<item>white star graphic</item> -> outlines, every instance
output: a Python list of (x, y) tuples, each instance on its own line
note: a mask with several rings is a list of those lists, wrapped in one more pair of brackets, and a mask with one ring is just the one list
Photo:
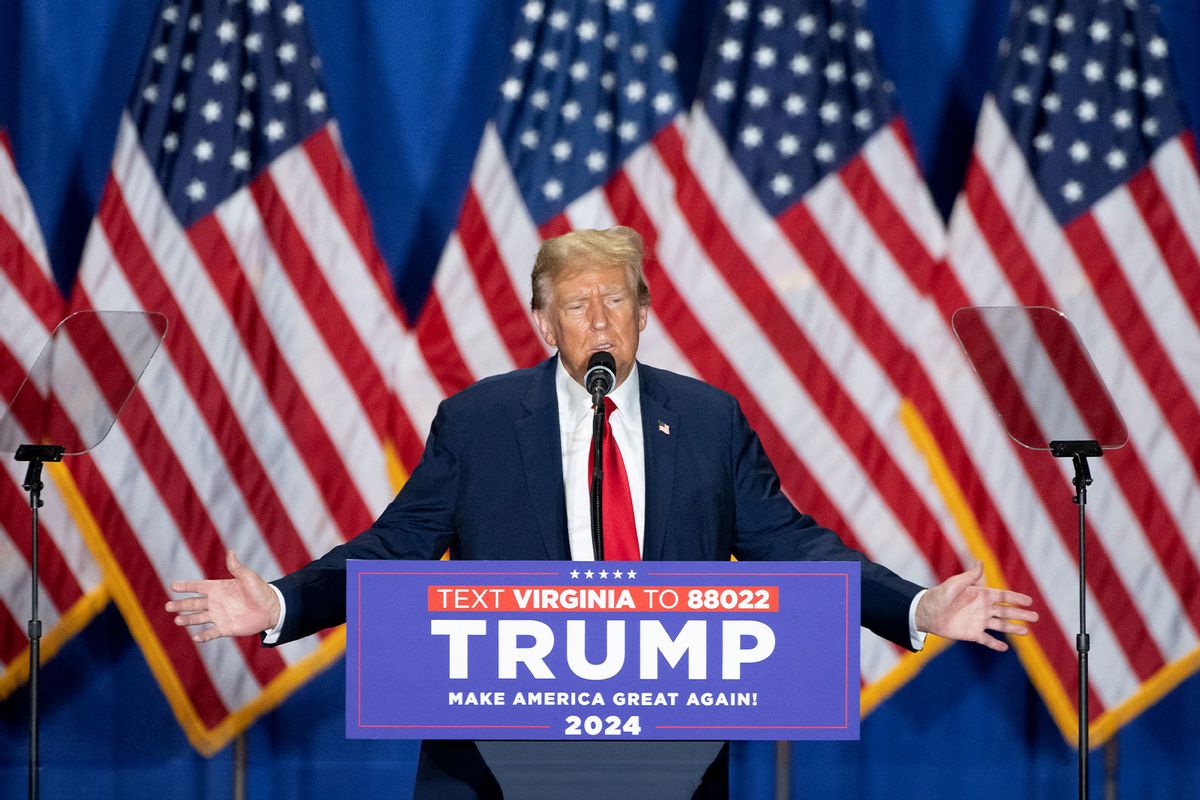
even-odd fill
[(674, 109), (674, 101), (671, 95), (667, 92), (663, 91), (656, 94), (653, 103), (655, 111), (659, 114), (666, 114), (670, 112)]
[(1033, 138), (1033, 143), (1036, 149), (1041, 152), (1048, 152), (1053, 149), (1054, 141), (1053, 135), (1046, 131), (1043, 131)]
[(560, 139), (553, 144), (551, 148), (551, 152), (554, 158), (560, 162), (565, 162), (570, 158), (572, 151), (572, 145), (566, 140)]
[(174, 152), (178, 148), (179, 142), (178, 134), (174, 132), (170, 132), (165, 135), (163, 139), (163, 149), (168, 152)]
[(607, 157), (601, 151), (593, 150), (585, 157), (585, 163), (590, 172), (597, 173), (603, 172), (607, 165)]
[(782, 197), (790, 194), (793, 188), (793, 181), (789, 176), (783, 173), (777, 173), (770, 182), (770, 187), (773, 193), (777, 196)]
[(556, 51), (548, 50), (541, 55), (539, 61), (544, 68), (551, 71), (556, 70), (559, 65), (559, 55)]
[(593, 578), (594, 574), (592, 570), (588, 569), (585, 573), (584, 572), (585, 578), (589, 579)]
[(519, 98), (523, 88), (523, 83), (519, 79), (510, 77), (501, 84), (500, 90), (503, 97), (510, 101), (514, 101)]
[(780, 26), (783, 20), (783, 16), (782, 12), (778, 6), (768, 6), (763, 9), (758, 18), (767, 29), (774, 29)]
[(193, 154), (199, 162), (208, 162), (213, 157), (214, 148), (211, 142), (202, 138), (197, 143), (193, 149)]
[(286, 102), (291, 96), (292, 88), (290, 83), (286, 81), (278, 81), (271, 87), (271, 96), (278, 102)]
[(726, 39), (718, 48), (718, 54), (727, 62), (731, 62), (740, 59), (742, 52), (742, 47), (740, 41), (733, 39)]
[(1090, 100), (1085, 100), (1080, 102), (1076, 109), (1076, 116), (1083, 122), (1094, 122), (1098, 115), (1098, 109), (1096, 103)]
[(582, 42), (588, 42), (594, 39), (597, 33), (597, 25), (595, 21), (591, 20), (584, 20), (577, 26), (576, 31), (579, 38)]
[(613, 128), (613, 118), (611, 112), (607, 111), (599, 111), (594, 118), (594, 125), (598, 130), (607, 132)]
[(816, 30), (816, 18), (811, 14), (806, 14), (799, 17), (796, 24), (796, 28), (799, 33), (805, 36), (810, 35)]
[(728, 3), (726, 7), (726, 12), (730, 19), (737, 21), (741, 21), (746, 19), (748, 15), (748, 4), (742, 0), (733, 0), (733, 2)]
[(756, 50), (753, 57), (755, 62), (759, 67), (764, 69), (769, 68), (775, 64), (777, 56), (775, 49), (763, 45)]
[(303, 21), (303, 11), (302, 6), (298, 3), (292, 1), (285, 9), (283, 13), (283, 17), (286, 23), (290, 25), (296, 25)]
[(826, 141), (822, 141), (817, 144), (813, 152), (816, 159), (823, 163), (831, 163), (835, 156), (836, 152), (832, 143)]
[(206, 197), (206, 187), (204, 183), (198, 179), (193, 179), (186, 187), (185, 192), (189, 198), (194, 202), (200, 202)]
[(528, 149), (533, 150), (540, 144), (540, 133), (535, 129), (530, 128), (523, 131), (519, 138), (521, 144)]
[(219, 25), (216, 32), (218, 38), (222, 43), (227, 44), (233, 41), (237, 38), (237, 25), (231, 20), (224, 20)]
[(636, 574), (634, 570), (631, 569), (627, 571), (627, 576), (630, 580), (636, 577)]
[(1131, 127), (1133, 120), (1131, 112), (1126, 109), (1118, 109), (1112, 114), (1111, 119), (1114, 127), (1120, 130), (1125, 130)]
[(249, 131), (253, 126), (253, 114), (248, 110), (241, 110), (236, 119), (237, 126), (243, 130)]
[(248, 152), (244, 149), (237, 149), (232, 154), (230, 160), (230, 164), (236, 169), (240, 171), (245, 171), (249, 169), (250, 165), (250, 157)]
[(766, 88), (757, 84), (747, 92), (747, 101), (753, 108), (761, 108), (766, 105), (769, 100), (770, 94)]
[(245, 37), (243, 43), (245, 47), (249, 52), (256, 53), (260, 52), (262, 47), (262, 35), (259, 33), (251, 33)]
[(551, 179), (546, 181), (542, 188), (543, 195), (549, 200), (553, 201), (560, 199), (563, 193), (563, 186), (561, 182), (556, 179)]
[(818, 113), (824, 122), (831, 124), (837, 122), (841, 119), (841, 110), (839, 105), (833, 101), (829, 101), (821, 105)]
[(1086, 80), (1091, 83), (1095, 83), (1103, 79), (1104, 75), (1104, 68), (1102, 64), (1095, 60), (1089, 60), (1085, 65), (1083, 69), (1083, 74)]
[(1083, 193), (1083, 186), (1077, 181), (1072, 180), (1063, 185), (1062, 190), (1063, 198), (1072, 203), (1079, 201), (1082, 197)]
[(845, 79), (845, 67), (843, 63), (838, 61), (832, 61), (825, 67), (824, 72), (826, 79), (832, 83), (839, 83)]
[(575, 61), (569, 69), (569, 73), (573, 80), (577, 82), (585, 80), (591, 72), (587, 62), (583, 61)]
[(794, 134), (785, 134), (778, 139), (777, 148), (781, 155), (787, 157), (794, 156), (799, 150), (799, 140)]
[(1113, 148), (1105, 155), (1105, 162), (1114, 172), (1120, 170), (1126, 166), (1127, 162), (1127, 158), (1123, 151)]
[(804, 97), (798, 94), (791, 94), (785, 99), (784, 108), (787, 113), (792, 116), (798, 116), (806, 111), (807, 105)]
[(754, 149), (762, 142), (762, 130), (756, 126), (750, 125), (742, 129), (739, 138), (743, 145), (749, 149)]
[(603, 579), (608, 577), (608, 571), (602, 569), (599, 573), (599, 577)]
[(201, 114), (205, 121), (211, 124), (219, 120), (222, 115), (222, 107), (220, 103), (214, 100), (209, 100), (202, 105)]
[(811, 71), (811, 60), (806, 55), (798, 54), (791, 59), (789, 66), (792, 72), (797, 75), (808, 75)]
[(222, 60), (218, 59), (211, 66), (208, 73), (213, 82), (219, 84), (224, 83), (229, 77), (230, 72), (227, 63)]
[(241, 79), (241, 84), (244, 90), (251, 92), (256, 90), (257, 86), (257, 77), (255, 73), (251, 72), (246, 72)]
[(623, 575), (622, 571), (618, 570), (614, 570), (612, 574), (615, 579), (621, 579)]
[(572, 570), (569, 574), (572, 579), (578, 579), (581, 573), (577, 570)]
[(1075, 140), (1068, 149), (1068, 153), (1071, 159), (1077, 163), (1082, 163), (1086, 161), (1090, 158), (1090, 146), (1085, 142), (1081, 140)]
[(146, 86), (143, 90), (142, 95), (143, 99), (148, 103), (152, 104), (156, 102), (159, 96), (158, 87), (152, 84)]
[(625, 121), (618, 126), (617, 131), (620, 138), (626, 141), (632, 141), (637, 138), (639, 130), (638, 125), (632, 121)]
[(319, 90), (314, 89), (305, 100), (305, 104), (311, 113), (321, 113), (325, 111), (327, 107), (327, 102), (324, 93)]
[(280, 140), (286, 134), (286, 126), (281, 120), (273, 119), (266, 124), (264, 131), (268, 141), (275, 142)]
[(627, 84), (624, 92), (627, 99), (634, 103), (639, 102), (645, 98), (645, 85), (641, 81), (633, 80)]
[(581, 106), (578, 101), (572, 100), (565, 103), (559, 111), (565, 121), (570, 122), (576, 121), (581, 116)]
[(276, 53), (277, 58), (284, 64), (290, 64), (294, 62), (297, 56), (297, 49), (295, 44), (291, 42), (284, 42), (277, 48)]

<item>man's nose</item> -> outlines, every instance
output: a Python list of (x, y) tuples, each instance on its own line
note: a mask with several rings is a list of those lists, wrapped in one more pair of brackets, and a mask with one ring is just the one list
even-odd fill
[(589, 304), (588, 314), (590, 327), (594, 329), (603, 329), (609, 326), (608, 309), (603, 302), (593, 302)]

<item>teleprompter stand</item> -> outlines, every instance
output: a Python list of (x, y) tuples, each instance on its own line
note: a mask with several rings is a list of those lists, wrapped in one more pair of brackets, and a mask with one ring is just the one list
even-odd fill
[(1061, 312), (1047, 307), (978, 307), (957, 310), (951, 324), (1012, 439), (1027, 449), (1045, 451), (1058, 458), (1071, 459), (1073, 466), (1074, 501), (1078, 510), (1078, 582), (1079, 630), (1075, 639), (1078, 658), (1078, 754), (1079, 798), (1087, 798), (1089, 734), (1088, 695), (1088, 658), (1090, 643), (1086, 623), (1086, 527), (1085, 514), (1087, 487), (1093, 482), (1087, 459), (1103, 456), (1104, 450), (1122, 447), (1129, 438), (1125, 425), (1075, 328)]
[(100, 311), (81, 311), (67, 317), (56, 327), (0, 419), (0, 452), (12, 453), (15, 460), (29, 464), (22, 487), (29, 494), (31, 514), (31, 615), (28, 623), (30, 715), (28, 769), (28, 798), (39, 796), (40, 753), (39, 684), (42, 626), (39, 611), (39, 511), (43, 506), (43, 464), (59, 462), (66, 455), (79, 455), (92, 449), (104, 439), (166, 332), (166, 318), (156, 313)]

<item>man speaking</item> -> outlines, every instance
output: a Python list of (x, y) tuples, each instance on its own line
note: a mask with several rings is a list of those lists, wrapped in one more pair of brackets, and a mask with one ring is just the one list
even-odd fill
[[(543, 338), (558, 354), (535, 367), (488, 378), (443, 401), (433, 422), (422, 458), (399, 493), (371, 528), (305, 567), (270, 584), (228, 555), (229, 579), (174, 582), (171, 590), (196, 596), (166, 603), (179, 625), (196, 626), (195, 641), (263, 633), (266, 645), (289, 641), (345, 621), (345, 560), (350, 559), (437, 559), (448, 551), (453, 558), (512, 560), (593, 559), (589, 502), (593, 424), (592, 398), (584, 384), (589, 362), (597, 352), (613, 358), (614, 387), (604, 400), (603, 477), (604, 554), (611, 560), (851, 560), (861, 562), (862, 625), (907, 649), (920, 649), (926, 633), (976, 642), (1002, 652), (1008, 645), (987, 633), (1025, 634), (1037, 616), (1025, 594), (983, 587), (979, 565), (926, 591), (873, 562), (793, 507), (781, 490), (777, 475), (734, 397), (702, 382), (636, 362), (640, 334), (647, 322), (650, 298), (642, 273), (642, 238), (632, 229), (620, 227), (604, 231), (579, 230), (544, 242), (532, 269), (532, 313)], [(447, 755), (423, 746), (418, 783)]]

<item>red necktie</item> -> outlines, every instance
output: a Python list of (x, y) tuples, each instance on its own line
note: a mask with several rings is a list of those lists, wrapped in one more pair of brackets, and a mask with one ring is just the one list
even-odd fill
[(632, 561), (640, 560), (640, 555), (632, 499), (627, 475), (621, 454), (612, 431), (610, 417), (616, 406), (611, 397), (605, 397), (604, 432), (602, 447), (602, 465), (603, 473), (602, 496), (604, 549), (605, 560)]

